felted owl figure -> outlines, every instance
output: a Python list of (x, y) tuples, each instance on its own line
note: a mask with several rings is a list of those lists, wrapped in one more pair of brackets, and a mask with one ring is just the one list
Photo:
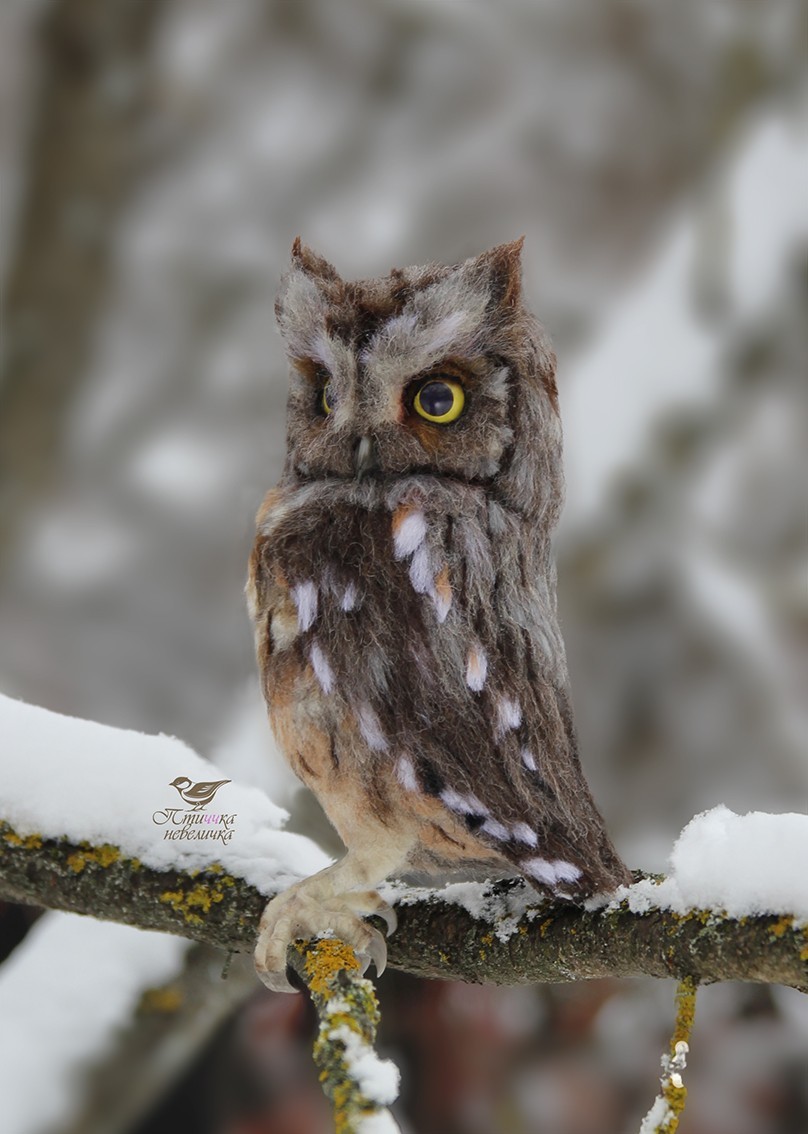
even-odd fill
[(540, 893), (579, 901), (629, 880), (582, 775), (576, 744), (564, 648), (558, 625), (550, 541), (562, 501), (561, 436), (553, 355), (540, 325), (521, 303), (521, 241), (499, 246), (458, 265), (400, 268), (381, 278), (350, 282), (297, 239), (276, 303), (276, 315), (291, 365), (285, 469), (259, 511), (247, 587), (261, 677), (274, 735), (297, 776), (315, 793), (348, 850), (340, 861), (273, 898), (262, 917), (255, 957), (259, 976), (270, 988), (287, 990), (286, 955), (290, 941), (331, 931), (383, 971), (386, 940), (364, 917), (379, 913), (393, 929), (396, 918), (374, 888), (390, 876), (411, 872), (439, 875), (472, 867), (492, 876), (519, 873)]

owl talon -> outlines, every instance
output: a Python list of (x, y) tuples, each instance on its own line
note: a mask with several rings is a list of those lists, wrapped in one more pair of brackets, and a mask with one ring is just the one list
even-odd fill
[(398, 921), (395, 911), (392, 907), (386, 906), (385, 908), (376, 911), (376, 915), (384, 920), (386, 924), (386, 937), (390, 937), (393, 932), (397, 929)]
[(270, 991), (282, 993), (295, 993), (301, 990), (292, 985), (287, 976), (287, 968), (275, 970), (270, 969), (255, 956), (255, 969), (260, 980)]
[(372, 962), (379, 976), (386, 969), (387, 949), (385, 938), (380, 930), (364, 921), (361, 914), (374, 914), (384, 919), (388, 935), (396, 926), (396, 914), (374, 891), (355, 892), (318, 899), (309, 879), (270, 901), (262, 917), (254, 956), (257, 975), (266, 986), (274, 991), (289, 993), (299, 991), (288, 980), (286, 960), (288, 946), (295, 940), (314, 938), (328, 933), (352, 947), (358, 957), (363, 975)]
[(361, 951), (357, 949), (357, 955), (360, 961), (360, 971), (363, 976), (372, 961), (379, 978), (386, 969), (387, 961), (387, 948), (385, 940), (378, 930), (369, 927), (370, 938), (367, 944)]

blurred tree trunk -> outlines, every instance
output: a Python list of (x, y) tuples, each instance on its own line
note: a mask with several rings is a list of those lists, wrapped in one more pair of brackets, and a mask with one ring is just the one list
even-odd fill
[(145, 991), (127, 1026), (118, 1030), (109, 1046), (88, 1071), (82, 1098), (73, 1116), (67, 1116), (59, 1134), (123, 1134), (144, 1118), (173, 1084), (184, 1074), (227, 1017), (240, 1008), (259, 985), (249, 960), (236, 957), (229, 967), (227, 980), (223, 979), (221, 952), (201, 944), (190, 948), (182, 971), (170, 983)]
[(54, 476), (65, 414), (83, 376), (110, 277), (115, 229), (125, 199), (136, 181), (143, 154), (142, 128), (150, 99), (147, 78), (150, 44), (164, 6), (163, 0), (56, 0), (47, 12), (41, 27), (40, 89), (28, 147), (25, 194), (3, 301), (0, 370), (0, 549), (8, 547), (14, 529), (33, 500), (46, 491)]

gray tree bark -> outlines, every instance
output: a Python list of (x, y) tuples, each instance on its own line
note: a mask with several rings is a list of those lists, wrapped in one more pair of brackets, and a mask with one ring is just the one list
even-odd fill
[[(808, 992), (808, 928), (790, 915), (767, 915), (733, 918), (714, 911), (691, 911), (684, 915), (658, 909), (636, 914), (625, 905), (592, 911), (561, 902), (535, 902), (499, 937), (497, 922), (476, 917), (435, 895), (398, 903), (399, 928), (389, 941), (389, 966), (423, 977), (503, 984), (576, 981), (589, 978), (646, 976), (692, 980), (698, 984), (729, 980), (778, 983)], [(229, 951), (252, 951), (261, 911), (269, 898), (241, 879), (213, 869), (193, 874), (149, 869), (111, 846), (95, 847), (16, 834), (8, 825), (0, 825), (0, 897), (179, 935)]]

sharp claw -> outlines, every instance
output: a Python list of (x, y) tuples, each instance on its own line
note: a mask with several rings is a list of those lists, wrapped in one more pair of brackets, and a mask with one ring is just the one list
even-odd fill
[(398, 923), (397, 915), (392, 907), (387, 906), (377, 911), (378, 916), (384, 920), (386, 924), (386, 936), (389, 937), (396, 930)]
[(382, 975), (385, 970), (387, 962), (387, 948), (385, 940), (377, 930), (371, 930), (371, 937), (367, 949), (367, 953), (369, 957), (373, 962), (378, 977)]
[(255, 972), (265, 987), (274, 992), (291, 993), (298, 993), (300, 989), (292, 985), (288, 979), (286, 969), (276, 970), (269, 968), (264, 958), (255, 954), (254, 958)]
[(256, 971), (262, 983), (270, 990), (275, 992), (291, 994), (298, 993), (300, 990), (292, 986), (287, 977), (285, 972), (275, 971), (263, 970), (256, 965)]
[(388, 938), (397, 928), (397, 917), (393, 909), (374, 892), (326, 898), (317, 905), (300, 893), (290, 891), (270, 902), (263, 915), (254, 956), (256, 972), (262, 983), (270, 990), (289, 994), (300, 990), (294, 975), (289, 976), (283, 962), (286, 944), (294, 937), (314, 937), (329, 922), (334, 934), (355, 947), (363, 976), (372, 961), (379, 976), (386, 970), (387, 946), (382, 932), (362, 919), (362, 915), (378, 916), (383, 920)]

